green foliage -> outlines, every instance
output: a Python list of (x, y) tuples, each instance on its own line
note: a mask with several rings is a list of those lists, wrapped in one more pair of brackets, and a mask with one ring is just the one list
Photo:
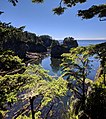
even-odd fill
[(5, 75), (4, 77), (0, 77), (0, 93), (1, 91), (0, 96), (0, 108), (2, 108), (7, 102), (12, 103), (16, 100), (17, 100), (17, 94), (20, 90), (20, 87), (24, 85), (28, 80), (27, 81), (28, 77), (31, 78), (27, 75), (20, 74), (16, 74), (14, 75)]
[[(21, 35), (23, 30), (25, 27), (26, 26), (24, 26), (17, 28), (12, 26), (11, 23), (12, 22), (6, 23), (4, 23), (0, 22), (0, 25), (1, 37), (2, 38), (2, 37), (7, 38), (7, 37), (11, 39), (11, 37), (15, 36), (15, 37), (19, 37)], [(1, 41), (2, 39), (0, 39)], [(19, 35), (19, 36), (18, 36), (18, 35)]]
[[(103, 5), (97, 5), (99, 6), (95, 5), (91, 6), (88, 10), (79, 10), (78, 12), (78, 16), (80, 16), (84, 19), (88, 19), (92, 18), (97, 15), (98, 17), (99, 18), (106, 17), (106, 4), (101, 4)], [(100, 20), (101, 20), (101, 19), (100, 18)]]
[[(63, 108), (64, 108), (61, 114), (62, 115), (64, 115), (64, 119), (78, 119), (90, 117), (95, 119), (96, 118), (101, 119), (99, 118), (105, 119), (106, 115), (105, 116), (106, 108), (106, 87), (104, 84), (104, 75), (101, 75), (101, 77), (93, 83), (91, 80), (86, 78), (89, 73), (91, 68), (90, 63), (89, 56), (93, 55), (98, 52), (97, 51), (97, 44), (96, 46), (83, 47), (79, 47), (71, 49), (69, 54), (67, 53), (63, 54), (63, 61), (62, 65), (64, 73), (62, 76), (66, 76), (64, 77), (67, 78), (68, 82), (61, 77), (57, 79), (53, 78), (47, 74), (47, 71), (43, 70), (41, 66), (35, 65), (26, 67), (26, 71), (22, 74), (18, 74), (10, 75), (0, 76), (0, 107), (1, 111), (9, 105), (10, 105), (16, 101), (20, 100), (24, 101), (33, 99), (33, 101), (37, 99), (37, 97), (41, 97), (41, 99), (38, 105), (38, 109), (34, 109), (35, 117), (37, 119), (43, 118), (42, 117), (42, 111), (45, 107), (49, 107), (44, 117), (45, 118), (47, 118), (52, 112), (53, 114), (53, 106), (56, 104), (58, 99), (60, 103), (61, 101), (63, 105), (62, 109)], [(70, 88), (71, 94), (70, 100), (68, 106), (69, 107), (65, 107), (62, 101), (62, 97), (66, 96)], [(14, 58), (14, 53), (13, 53), (9, 51), (1, 54), (3, 55), (0, 61), (4, 58), (9, 58), (9, 62), (11, 63), (12, 55)], [(105, 46), (103, 49), (102, 45), (98, 45), (99, 46), (98, 53), (100, 59), (103, 59), (104, 57), (103, 55), (105, 51)], [(31, 115), (25, 116), (27, 115), (23, 114), (16, 118), (19, 119), (31, 119)], [(22, 64), (22, 60), (18, 59), (16, 60), (13, 58), (17, 63)], [(23, 65), (16, 65), (20, 67)], [(7, 62), (7, 59), (3, 61)], [(28, 113), (30, 114), (30, 109)], [(64, 114), (64, 110), (66, 111)], [(67, 88), (68, 85), (68, 90)]]
[(32, 65), (34, 66), (30, 65), (32, 66), (28, 66), (26, 69), (25, 73), (31, 75), (29, 74), (34, 75), (35, 75), (35, 74), (41, 78), (41, 79), (45, 80), (49, 81), (47, 80), (51, 81), (52, 79), (52, 77), (51, 76), (47, 74), (47, 70), (45, 70), (39, 65)]
[(3, 119), (5, 115), (5, 113), (8, 111), (4, 111), (0, 109), (0, 119)]
[(19, 28), (14, 27), (10, 24), (12, 23), (4, 23), (0, 22), (0, 37), (1, 35), (0, 42), (0, 51), (3, 50), (3, 44), (8, 41), (12, 41), (21, 39), (22, 41), (22, 37), (24, 40), (23, 36), (24, 38), (23, 31), (23, 30), (25, 26), (23, 26)]
[[(43, 69), (39, 75), (39, 69), (38, 72), (37, 71), (34, 75), (33, 73), (33, 77), (36, 76), (37, 76), (39, 77), (35, 79), (37, 80), (33, 80), (32, 84), (30, 81), (29, 84), (25, 86), (25, 89), (28, 89), (27, 92), (28, 90), (28, 93), (24, 95), (25, 99), (29, 98), (28, 99), (30, 98), (28, 97), (35, 97), (36, 100), (36, 97), (41, 95), (43, 97), (41, 101), (40, 109), (42, 109), (46, 106), (49, 105), (47, 104), (53, 101), (57, 98), (60, 100), (62, 99), (59, 97), (66, 95), (67, 89), (67, 81), (63, 80), (65, 79), (59, 78), (58, 80), (50, 78), (50, 76), (49, 76), (46, 77), (47, 73), (45, 76), (45, 78), (42, 74), (43, 72), (44, 74)], [(37, 114), (38, 112), (38, 110), (35, 114), (35, 115), (39, 115)], [(48, 77), (48, 81), (47, 78), (47, 77)], [(35, 70), (36, 72), (36, 69)]]
[(50, 47), (52, 42), (52, 38), (48, 35), (36, 36), (36, 34), (35, 33), (31, 33), (26, 31), (24, 31), (25, 26), (22, 26), (18, 28), (12, 26), (11, 23), (4, 23), (0, 22), (0, 37), (1, 35), (0, 40), (0, 51), (9, 50), (10, 50), (14, 51), (16, 55), (17, 55), (21, 58), (24, 58), (25, 60), (26, 56), (26, 52), (46, 52), (48, 46), (49, 47)]
[(31, 115), (30, 117), (29, 117), (25, 115), (26, 116), (19, 115), (21, 116), (19, 116), (15, 119), (32, 119)]
[[(102, 61), (103, 59), (104, 63), (103, 67), (103, 72), (105, 72), (105, 62), (106, 62), (104, 57), (106, 56), (105, 53), (105, 43), (101, 44), (95, 45), (93, 45), (86, 47), (81, 47), (75, 48), (70, 50), (70, 53), (64, 53), (62, 56), (64, 57), (62, 65), (63, 67), (63, 71), (64, 71), (63, 75), (69, 81), (68, 86), (71, 90), (72, 91), (72, 95), (70, 101), (70, 106), (69, 110), (67, 114), (70, 119), (77, 119), (88, 118), (97, 119), (95, 118), (101, 119), (101, 117), (104, 119), (106, 118), (106, 113), (105, 115), (106, 109), (106, 86), (104, 85), (104, 81), (105, 73), (100, 77), (94, 82), (88, 79), (86, 79), (87, 74), (88, 75), (91, 68), (90, 63), (89, 57), (94, 55)], [(85, 95), (85, 101), (84, 103), (83, 98)], [(84, 80), (85, 78), (85, 82)], [(101, 110), (103, 111), (100, 111)]]
[[(105, 72), (106, 66), (105, 67), (106, 63), (106, 43), (101, 43), (101, 44), (86, 46), (88, 47), (81, 47), (75, 48), (70, 50), (70, 53), (64, 53), (63, 56), (64, 57), (62, 66), (64, 66), (64, 71), (68, 71), (64, 73), (72, 73), (71, 75), (73, 75), (77, 77), (75, 78), (79, 78), (76, 76), (81, 76), (77, 71), (81, 70), (82, 72), (82, 69), (87, 67), (87, 69), (85, 71), (86, 76), (88, 75), (91, 68), (92, 67), (89, 62), (91, 61), (92, 63), (92, 60), (89, 60), (90, 55), (91, 56), (95, 56), (94, 57), (99, 59), (104, 72)], [(71, 68), (73, 72), (74, 68), (76, 69), (73, 74), (72, 72), (70, 70)], [(80, 71), (79, 73), (81, 73)]]
[[(94, 81), (94, 82), (97, 86), (101, 85), (101, 86), (105, 87), (104, 82), (104, 78), (103, 73), (99, 78)], [(105, 76), (106, 78), (106, 73)]]
[(18, 69), (22, 68), (24, 65), (25, 64), (21, 62), (23, 61), (17, 56), (15, 56), (13, 52), (9, 50), (7, 51), (1, 52), (0, 55), (0, 67), (1, 71), (4, 70), (2, 71), (6, 71)]
[(38, 37), (41, 39), (43, 45), (47, 47), (50, 47), (52, 42), (52, 37), (48, 35), (42, 35)]
[[(25, 94), (23, 94), (25, 99), (29, 99), (30, 97), (34, 97), (35, 101), (36, 99), (36, 97), (41, 96), (42, 96), (42, 100), (41, 100), (39, 109), (37, 111), (36, 109), (35, 115), (35, 119), (40, 119), (42, 114), (42, 110), (43, 108), (48, 106), (51, 103), (53, 103), (53, 106), (56, 102), (56, 98), (57, 99), (61, 101), (61, 97), (65, 95), (66, 95), (67, 89), (67, 81), (63, 80), (65, 79), (59, 78), (58, 80), (54, 79), (51, 81), (49, 81), (43, 80), (39, 78), (35, 78), (35, 79), (32, 84), (30, 81), (29, 84), (26, 86), (25, 87), (27, 93)], [(47, 112), (48, 114), (48, 109)]]
[(87, 115), (90, 115), (88, 116), (92, 119), (98, 119), (96, 118), (101, 119), (101, 118), (104, 119), (106, 118), (106, 112), (105, 114), (106, 110), (106, 86), (103, 85), (105, 84), (98, 83), (100, 84), (95, 84), (93, 85), (91, 91), (90, 89), (88, 97), (86, 101), (86, 106), (85, 111)]
[(68, 115), (68, 119), (90, 119), (88, 118), (95, 119), (102, 119), (100, 118), (105, 119), (106, 117), (106, 113), (105, 115), (106, 109), (106, 87), (103, 83), (103, 76), (101, 76), (97, 81), (93, 82), (92, 81), (92, 85), (91, 83), (90, 86), (87, 91), (87, 96), (85, 102), (85, 108), (83, 111), (81, 108), (81, 100), (77, 98), (76, 99), (73, 94), (71, 97), (70, 102), (70, 107), (67, 114)]
[[(106, 17), (106, 4), (102, 4), (100, 5), (94, 5), (89, 8), (90, 9), (84, 10), (79, 10), (78, 12), (78, 16), (82, 17), (84, 19), (90, 19), (96, 16), (99, 18), (101, 19), (99, 20), (105, 20), (100, 18)], [(67, 7), (71, 7), (76, 6), (79, 2), (81, 4), (87, 2), (87, 0), (62, 0), (61, 3), (61, 5), (63, 1), (63, 5), (65, 6), (65, 9)], [(63, 12), (58, 11), (58, 7), (57, 10), (56, 8), (54, 12), (60, 15), (61, 14), (65, 11), (63, 9)], [(64, 8), (64, 7), (61, 6), (61, 8)]]
[(63, 68), (63, 73), (62, 77), (63, 76), (67, 79), (69, 83), (68, 82), (68, 87), (71, 91), (72, 93), (70, 109), (70, 113), (71, 117), (76, 118), (78, 118), (75, 116), (77, 116), (79, 112), (83, 111), (85, 107), (85, 101), (87, 97), (87, 91), (89, 86), (91, 86), (92, 82), (90, 79), (87, 79), (87, 75), (89, 74), (91, 69), (89, 57), (90, 56), (89, 52), (88, 47), (78, 47), (76, 48), (72, 48), (69, 53), (65, 53), (61, 56), (63, 56), (63, 63), (61, 65)]
[(59, 41), (55, 40), (52, 40), (51, 47), (52, 48), (57, 45), (59, 45)]
[[(57, 97), (60, 101), (62, 99), (59, 97), (66, 95), (67, 89), (67, 81), (63, 80), (65, 79), (59, 78), (58, 80), (54, 79), (46, 73), (48, 72), (44, 70), (39, 66), (34, 65), (36, 66), (31, 66), (26, 68), (26, 70), (23, 74), (5, 75), (3, 78), (1, 75), (0, 80), (0, 107), (3, 111), (4, 106), (5, 108), (7, 103), (8, 104), (10, 105), (16, 101), (20, 100), (20, 99), (24, 101), (31, 98), (35, 98), (39, 96), (42, 96), (41, 105), (40, 104), (40, 109), (42, 109), (46, 106), (51, 102), (53, 102), (55, 105), (55, 100)], [(40, 116), (38, 113), (42, 113), (38, 110), (35, 114), (36, 118)], [(26, 117), (25, 115), (25, 118), (29, 118), (31, 117)], [(17, 118), (22, 118), (21, 116)], [(23, 92), (25, 93), (20, 93)]]
[(35, 39), (36, 41), (36, 34), (30, 33), (26, 31), (25, 32), (23, 31), (25, 27), (26, 26), (22, 26), (18, 28), (12, 26), (10, 21), (10, 23), (4, 23), (0, 22), (0, 37), (1, 35), (0, 42), (0, 46), (1, 44), (0, 49), (4, 49), (2, 48), (3, 46), (2, 47), (3, 43), (7, 42), (8, 41), (14, 42), (18, 40), (19, 41), (25, 41), (23, 42), (33, 41), (33, 43)]
[(96, 56), (94, 57), (100, 60), (100, 66), (102, 69), (100, 73), (102, 75), (103, 74), (104, 79), (104, 83), (106, 86), (106, 81), (105, 77), (106, 73), (106, 42), (103, 43), (95, 45), (88, 46), (88, 48), (87, 48), (89, 52), (92, 56)]
[(15, 7), (18, 2), (18, 0), (9, 0), (7, 1), (11, 2)]
[(40, 3), (44, 2), (44, 0), (32, 0), (33, 3)]
[(17, 95), (20, 91), (24, 91), (22, 90), (27, 88), (25, 87), (30, 88), (26, 85), (28, 84), (28, 86), (31, 81), (32, 83), (34, 79), (39, 79), (41, 78), (37, 76), (39, 75), (35, 74), (34, 76), (29, 74), (25, 72), (24, 74), (19, 74), (9, 75), (5, 75), (3, 78), (1, 75), (0, 80), (0, 92), (1, 90), (0, 97), (0, 104), (3, 108), (3, 104), (5, 104), (7, 102), (13, 102), (13, 100), (17, 100)]
[(60, 15), (64, 13), (64, 10), (67, 8), (63, 7), (59, 6), (59, 7), (53, 9), (54, 14)]
[(70, 75), (77, 79), (82, 78), (84, 75), (85, 77), (89, 74), (89, 70), (91, 69), (90, 63), (89, 65), (90, 60), (89, 62), (89, 57), (90, 55), (88, 50), (87, 52), (87, 47), (79, 47), (75, 48), (72, 48), (70, 51), (70, 53), (65, 53), (61, 56), (63, 56), (63, 63), (60, 65), (63, 66), (63, 72), (66, 72), (62, 75), (67, 76), (65, 75), (69, 76), (67, 77), (68, 79)]
[(103, 43), (94, 45), (91, 45), (87, 46), (87, 49), (92, 56), (96, 54), (96, 56), (99, 56), (95, 58), (102, 59), (104, 58), (102, 57), (106, 57), (106, 42)]
[[(84, 19), (90, 19), (96, 16), (99, 18), (100, 18), (101, 21), (103, 21), (106, 19), (101, 19), (106, 17), (106, 4), (104, 3), (105, 4), (93, 5), (88, 9), (84, 10), (79, 10), (78, 12), (78, 16), (82, 17)], [(67, 7), (68, 8), (78, 5), (76, 4), (82, 4), (88, 1), (86, 0), (59, 0), (60, 2), (59, 1), (59, 6), (53, 9), (54, 14), (60, 15), (63, 14)], [(18, 2), (18, 0), (7, 0), (10, 2), (15, 6)], [(46, 0), (32, 0), (33, 3), (42, 3)]]

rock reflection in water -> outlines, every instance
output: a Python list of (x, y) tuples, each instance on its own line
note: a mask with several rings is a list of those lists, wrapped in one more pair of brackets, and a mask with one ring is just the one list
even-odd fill
[[(44, 69), (49, 71), (48, 74), (56, 78), (58, 78), (61, 74), (62, 73), (60, 65), (62, 63), (62, 59), (51, 58), (49, 55), (48, 57), (44, 58), (41, 62), (41, 64)], [(99, 61), (96, 59), (92, 57), (92, 58), (90, 59), (94, 61), (90, 63), (94, 66), (92, 66), (92, 70), (91, 71), (87, 77), (88, 78), (92, 80), (94, 80), (94, 78), (96, 74), (96, 72), (99, 66)]]
[(59, 59), (51, 58), (49, 55), (48, 57), (44, 58), (41, 63), (41, 65), (44, 69), (49, 71), (48, 74), (54, 77), (57, 77), (61, 75), (61, 71), (60, 73), (61, 69), (60, 67), (61, 61), (61, 59)]
[(60, 72), (61, 68), (60, 65), (62, 61), (62, 59), (50, 58), (51, 60), (51, 64), (50, 65), (52, 69), (52, 73), (53, 72), (58, 75), (57, 76), (61, 75), (60, 74)]

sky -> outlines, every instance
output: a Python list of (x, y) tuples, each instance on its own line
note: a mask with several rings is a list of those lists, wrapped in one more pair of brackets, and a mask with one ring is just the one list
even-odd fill
[(84, 40), (93, 39), (99, 40), (97, 39), (106, 39), (106, 21), (98, 21), (100, 20), (96, 17), (92, 19), (88, 20), (82, 20), (80, 16), (79, 18), (77, 15), (77, 11), (81, 9), (86, 9), (93, 5), (101, 4), (106, 2), (105, 0), (88, 0), (88, 2), (83, 4), (79, 4), (76, 6), (72, 8), (66, 10), (63, 14), (59, 16), (54, 14), (52, 11), (52, 9), (58, 6), (60, 0), (44, 0), (46, 1), (42, 4), (35, 4), (30, 1), (32, 0), (19, 0), (19, 3), (14, 7), (11, 3), (7, 2), (9, 0), (0, 0), (0, 10), (5, 12), (3, 13), (5, 14), (0, 15), (0, 21), (8, 23), (9, 22), (11, 22), (13, 26), (18, 27), (22, 26), (26, 26), (25, 29), (25, 31), (27, 31), (35, 33), (37, 35), (48, 35), (52, 36), (53, 39), (61, 40), (65, 38), (66, 37), (72, 37), (76, 39), (76, 40), (80, 39)]

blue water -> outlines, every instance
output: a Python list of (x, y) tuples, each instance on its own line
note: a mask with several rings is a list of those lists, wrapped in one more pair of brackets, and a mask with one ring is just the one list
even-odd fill
[(77, 41), (80, 47), (81, 46), (86, 46), (94, 44), (98, 44), (101, 43), (106, 42), (106, 40), (77, 40)]
[[(49, 56), (50, 57), (46, 57), (46, 58), (42, 60), (41, 66), (46, 70), (48, 70), (48, 74), (52, 76), (56, 77), (60, 76), (62, 72), (61, 71), (60, 65), (61, 63), (61, 59), (53, 59), (51, 61), (51, 57)], [(55, 64), (52, 63), (52, 61), (53, 60), (55, 60)], [(57, 61), (60, 60), (60, 62)]]
[[(61, 64), (61, 60), (57, 59), (51, 59), (50, 55), (49, 57), (46, 57), (46, 58), (42, 60), (41, 64), (44, 69), (49, 71), (48, 74), (55, 77), (60, 76), (62, 72), (61, 73), (61, 69), (59, 65)], [(91, 72), (88, 76), (88, 78), (92, 79), (93, 80), (95, 76), (95, 75), (100, 63), (99, 60), (92, 58), (91, 57), (92, 61), (93, 59), (92, 66), (93, 64)], [(106, 40), (78, 40), (79, 47), (80, 46), (87, 46), (93, 44), (97, 44), (101, 43), (106, 42)]]

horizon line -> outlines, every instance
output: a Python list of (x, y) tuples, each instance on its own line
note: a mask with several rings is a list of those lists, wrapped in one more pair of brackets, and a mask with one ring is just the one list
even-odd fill
[(77, 40), (106, 40), (106, 38), (74, 38)]
[[(106, 40), (106, 38), (73, 38), (76, 40)], [(60, 40), (64, 40), (64, 38), (55, 38), (53, 39)]]

